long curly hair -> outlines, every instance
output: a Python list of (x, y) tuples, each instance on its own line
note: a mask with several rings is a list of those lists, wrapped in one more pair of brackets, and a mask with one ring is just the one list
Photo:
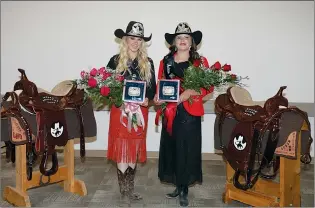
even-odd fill
[[(197, 51), (197, 46), (193, 39), (194, 38), (191, 38), (192, 42), (192, 43), (189, 53), (189, 61), (192, 62), (201, 58), (201, 57)], [(176, 53), (177, 49), (176, 50), (176, 45), (175, 41), (176, 37), (175, 36), (172, 44), (169, 48), (170, 51), (168, 55), (174, 55)]]
[[(150, 63), (148, 59), (147, 50), (147, 45), (145, 41), (142, 41), (139, 49), (137, 55), (136, 59), (138, 60), (139, 70), (140, 68), (140, 73), (139, 73), (142, 80), (144, 80), (149, 84), (150, 84), (151, 74), (151, 70), (152, 68)], [(127, 64), (129, 59), (127, 42), (126, 40), (127, 36), (124, 36), (121, 41), (119, 47), (120, 52), (119, 53), (117, 69), (120, 72), (124, 73), (129, 70), (128, 69), (128, 65)]]

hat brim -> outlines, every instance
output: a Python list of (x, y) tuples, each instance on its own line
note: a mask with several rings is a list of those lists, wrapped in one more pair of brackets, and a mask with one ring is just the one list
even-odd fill
[(203, 34), (202, 33), (201, 31), (196, 31), (192, 33), (177, 33), (175, 34), (165, 33), (165, 39), (169, 45), (172, 45), (175, 37), (178, 35), (182, 34), (186, 34), (190, 35), (193, 39), (196, 45), (199, 45), (202, 39)]
[(139, 36), (135, 35), (126, 34), (122, 29), (116, 29), (114, 33), (114, 34), (116, 37), (121, 39), (122, 37), (127, 36), (137, 37), (141, 38), (146, 42), (151, 40), (152, 36), (152, 34), (148, 37)]

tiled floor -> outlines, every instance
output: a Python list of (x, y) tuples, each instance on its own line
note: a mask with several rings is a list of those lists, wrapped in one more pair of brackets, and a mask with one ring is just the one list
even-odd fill
[[(29, 195), (31, 203), (33, 207), (129, 207), (176, 207), (180, 205), (177, 199), (167, 199), (164, 195), (169, 192), (173, 191), (174, 187), (160, 183), (157, 176), (157, 159), (149, 159), (145, 165), (139, 165), (135, 180), (136, 186), (136, 191), (142, 194), (143, 199), (139, 201), (133, 201), (130, 203), (126, 200), (122, 200), (119, 193), (115, 166), (104, 158), (87, 158), (84, 164), (78, 159), (75, 160), (75, 177), (85, 182), (88, 192), (87, 196), (81, 197), (74, 194), (64, 192), (61, 186), (55, 184), (43, 187), (33, 189), (26, 191)], [(189, 194), (190, 206), (199, 207), (219, 207), (223, 206), (238, 207), (244, 207), (249, 205), (234, 201), (228, 205), (224, 204), (221, 197), (224, 189), (225, 177), (225, 167), (223, 161), (203, 161), (203, 171), (204, 181), (202, 185), (196, 185), (189, 189)], [(314, 207), (314, 166), (310, 165), (306, 166), (302, 165), (301, 174), (301, 183), (302, 207)], [(5, 159), (1, 159), (1, 192), (3, 192), (5, 186), (15, 186), (14, 166), (10, 163), (6, 163)], [(0, 203), (0, 207), (7, 207), (12, 206), (1, 198)]]

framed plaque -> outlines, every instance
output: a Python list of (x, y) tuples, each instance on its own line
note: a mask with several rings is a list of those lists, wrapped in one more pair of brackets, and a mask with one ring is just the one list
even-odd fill
[(178, 80), (160, 79), (158, 83), (158, 99), (159, 101), (172, 102), (178, 102), (179, 100), (179, 95), (180, 81)]
[(139, 103), (143, 103), (145, 99), (146, 87), (146, 83), (147, 82), (143, 81), (125, 80), (123, 90), (123, 101), (126, 102)]

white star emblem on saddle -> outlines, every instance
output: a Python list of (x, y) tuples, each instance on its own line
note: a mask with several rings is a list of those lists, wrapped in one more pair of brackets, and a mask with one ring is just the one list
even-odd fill
[(52, 126), (50, 130), (51, 130), (51, 135), (55, 138), (56, 138), (60, 137), (63, 133), (63, 129), (64, 129), (63, 125), (58, 122), (55, 122)]

